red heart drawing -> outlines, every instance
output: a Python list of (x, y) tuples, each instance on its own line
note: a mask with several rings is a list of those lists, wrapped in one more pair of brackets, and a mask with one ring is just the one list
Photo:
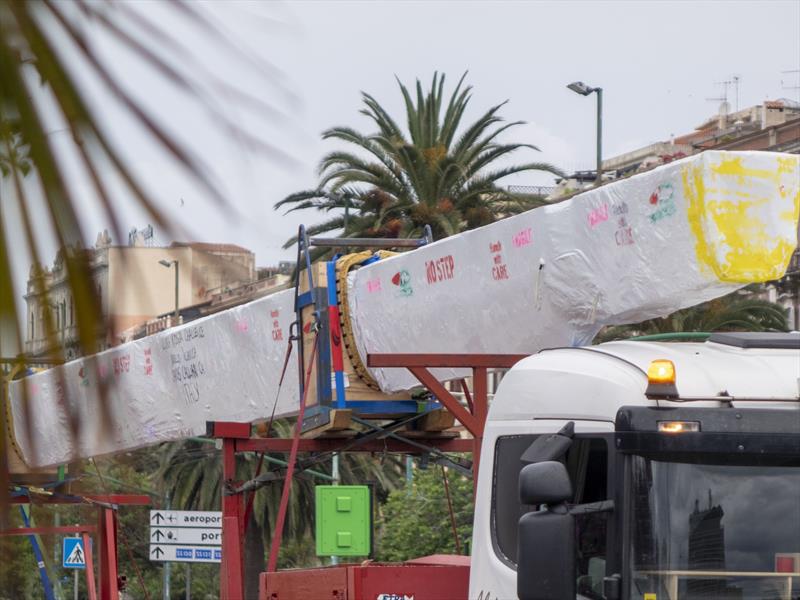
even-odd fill
[(394, 285), (399, 285), (400, 283), (400, 273), (398, 272), (393, 276), (391, 280)]

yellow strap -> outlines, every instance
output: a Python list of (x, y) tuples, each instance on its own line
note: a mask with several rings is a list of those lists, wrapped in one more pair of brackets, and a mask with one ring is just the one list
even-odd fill
[(10, 372), (3, 380), (3, 392), (5, 408), (6, 430), (8, 435), (7, 439), (11, 447), (19, 459), (23, 464), (27, 464), (24, 459), (20, 448), (16, 440), (14, 430), (13, 415), (11, 410), (10, 389), (10, 383), (16, 375), (25, 369), (24, 365), (18, 364), (12, 368)]
[(380, 387), (371, 375), (361, 359), (355, 343), (348, 300), (347, 277), (350, 270), (365, 260), (377, 254), (381, 259), (393, 256), (398, 253), (384, 250), (380, 250), (376, 253), (370, 251), (364, 251), (343, 256), (337, 260), (335, 265), (336, 275), (336, 290), (343, 345), (346, 350), (354, 371), (367, 386), (380, 392)]

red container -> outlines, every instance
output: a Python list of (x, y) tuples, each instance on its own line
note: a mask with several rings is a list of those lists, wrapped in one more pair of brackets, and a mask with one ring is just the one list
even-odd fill
[(260, 577), (260, 591), (259, 600), (467, 600), (469, 584), (469, 556), (434, 555), (401, 563), (380, 563), (366, 562), (362, 564), (308, 569), (286, 570), (270, 574), (262, 573)]

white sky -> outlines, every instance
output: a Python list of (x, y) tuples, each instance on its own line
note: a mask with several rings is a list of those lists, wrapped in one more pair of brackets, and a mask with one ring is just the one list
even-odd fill
[[(115, 140), (166, 210), (183, 227), (182, 239), (239, 244), (255, 251), (258, 265), (272, 264), (295, 254), (280, 247), (301, 222), (312, 223), (322, 217), (312, 213), (284, 217), (270, 207), (290, 192), (316, 187), (316, 165), (325, 152), (343, 146), (319, 140), (320, 131), (339, 124), (368, 130), (370, 122), (359, 113), (361, 89), (372, 94), (402, 122), (402, 103), (394, 75), (409, 85), (419, 76), (427, 86), (434, 71), (445, 72), (452, 85), (466, 69), (474, 92), (468, 121), (499, 101), (511, 100), (501, 111), (506, 120), (525, 120), (528, 124), (511, 131), (504, 140), (534, 143), (542, 152), (520, 153), (514, 161), (543, 160), (567, 170), (594, 168), (595, 98), (578, 96), (564, 86), (577, 79), (604, 89), (604, 156), (608, 157), (688, 132), (717, 111), (718, 102), (706, 100), (723, 92), (717, 82), (740, 75), (739, 107), (747, 107), (768, 98), (797, 97), (798, 92), (782, 85), (797, 85), (798, 73), (781, 73), (800, 68), (800, 1), (780, 2), (568, 2), (375, 2), (207, 3), (202, 7), (241, 48), (270, 62), (282, 75), (259, 72), (201, 36), (167, 5), (151, 2), (129, 5), (155, 21), (189, 46), (195, 60), (228, 82), (254, 93), (282, 114), (267, 119), (217, 93), (214, 98), (244, 128), (280, 149), (291, 161), (244, 150), (214, 127), (200, 103), (176, 92), (128, 52), (101, 37), (96, 40), (106, 62), (129, 90), (208, 165), (226, 196), (229, 209), (221, 211), (164, 156), (159, 154), (116, 105), (98, 92), (94, 101)], [(85, 180), (75, 177), (87, 241), (91, 245), (98, 231), (109, 226), (97, 211)], [(143, 227), (148, 221), (123, 198), (120, 202), (122, 228)], [(525, 174), (506, 179), (505, 184), (550, 184), (551, 178)], [(16, 252), (17, 280), (24, 284), (30, 260), (24, 252)], [(41, 254), (51, 263), (56, 247), (44, 243)], [(161, 231), (157, 240), (167, 244), (171, 239)], [(65, 136), (54, 126), (53, 140)]]

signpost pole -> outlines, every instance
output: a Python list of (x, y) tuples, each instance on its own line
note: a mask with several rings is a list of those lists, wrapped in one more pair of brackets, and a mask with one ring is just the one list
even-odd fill
[[(169, 561), (165, 561), (163, 569), (163, 600), (170, 600), (170, 574), (171, 564)], [(171, 499), (169, 495), (167, 495), (166, 500), (166, 508), (168, 511), (171, 507)], [(177, 276), (176, 278), (176, 285), (177, 283)], [(177, 263), (176, 268), (177, 270)], [(176, 303), (177, 305), (177, 298)]]

